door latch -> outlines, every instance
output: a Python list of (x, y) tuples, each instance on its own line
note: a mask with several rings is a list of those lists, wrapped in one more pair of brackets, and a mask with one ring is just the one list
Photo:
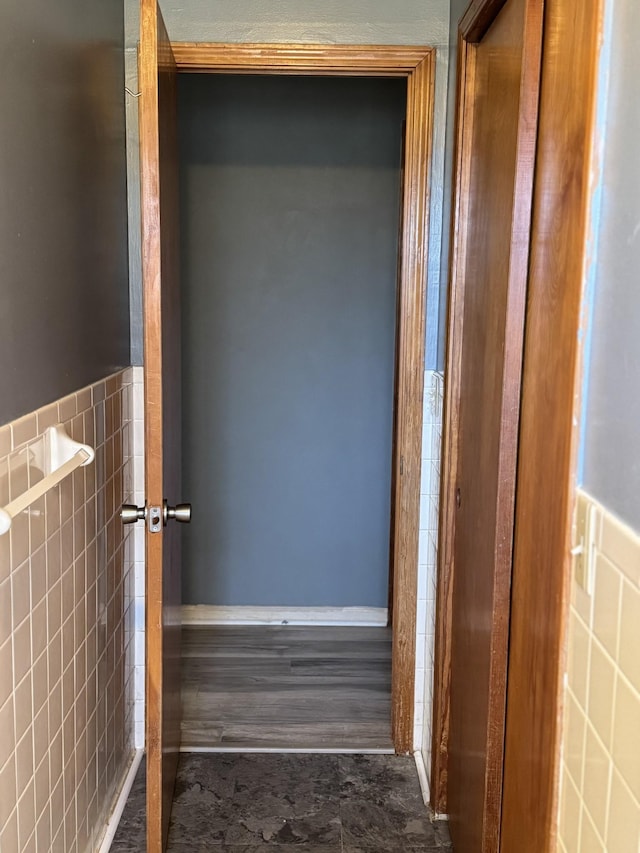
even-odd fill
[(138, 507), (133, 504), (123, 504), (121, 511), (120, 516), (124, 524), (131, 524), (143, 520), (147, 520), (149, 532), (156, 533), (161, 531), (163, 524), (163, 510), (159, 507)]
[(161, 531), (163, 526), (163, 516), (162, 509), (157, 506), (148, 507), (147, 518), (149, 533), (157, 533)]

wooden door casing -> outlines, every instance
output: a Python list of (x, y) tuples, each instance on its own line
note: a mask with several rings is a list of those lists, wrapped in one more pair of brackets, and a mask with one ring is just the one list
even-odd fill
[(463, 24), (462, 125), (459, 138), (462, 146), (458, 177), (458, 238), (454, 270), (462, 292), (456, 293), (460, 337), (457, 374), (456, 464), (447, 488), (454, 490), (452, 506), (454, 529), (450, 556), (453, 562), (450, 710), (447, 807), (455, 846), (462, 853), (497, 853), (499, 846), (506, 697), (512, 553), (518, 435), (518, 426), (542, 32), (542, 0), (509, 0), (501, 5), (473, 4)]
[[(139, 66), (140, 92), (140, 127), (144, 325), (145, 438), (146, 506), (162, 508), (165, 496), (174, 502), (180, 499), (180, 330), (177, 131), (176, 120), (176, 67), (168, 37), (156, 0), (142, 0)], [(159, 533), (146, 532), (146, 736), (147, 764), (147, 853), (161, 853), (166, 843), (179, 752), (181, 712), (180, 689), (181, 582), (179, 530), (173, 523)]]
[[(571, 570), (571, 510), (574, 491), (581, 401), (580, 384), (585, 315), (584, 296), (588, 262), (597, 119), (598, 71), (603, 41), (605, 3), (576, 4), (573, 0), (545, 0), (543, 47), (529, 271), (525, 345), (523, 365), (513, 564), (506, 729), (500, 853), (555, 853), (557, 847), (562, 724), (564, 700), (565, 643)], [(462, 336), (463, 281), (456, 262), (464, 253), (464, 197), (458, 189), (465, 185), (468, 162), (463, 155), (465, 57), (469, 39), (477, 38), (466, 14), (467, 28), (459, 37), (456, 175), (456, 206), (453, 211), (445, 405), (437, 619), (432, 780), (432, 804), (435, 812), (446, 812), (451, 662), (451, 592), (454, 574), (452, 544), (455, 521), (455, 476), (458, 439), (459, 341)], [(492, 14), (493, 1), (474, 0), (469, 8), (482, 28), (482, 17)]]
[(501, 853), (557, 853), (559, 789), (565, 666), (565, 639), (570, 594), (572, 509), (576, 482), (580, 416), (585, 283), (593, 250), (590, 212), (593, 196), (594, 146), (602, 130), (597, 126), (598, 65), (603, 43), (605, 0), (579, 4), (571, 0), (546, 0), (544, 42), (528, 294), (527, 327), (524, 361), (513, 572), (513, 585)]
[(397, 369), (395, 427), (393, 519), (393, 571), (392, 739), (397, 752), (407, 753), (413, 750), (416, 647), (417, 573), (422, 435), (422, 401), (424, 378), (425, 301), (427, 270), (430, 174), (434, 91), (435, 51), (426, 46), (374, 45), (174, 43), (172, 47), (179, 71), (206, 73), (237, 73), (340, 76), (399, 76), (407, 78), (407, 112), (403, 182), (403, 201), (398, 308)]
[[(398, 76), (407, 77), (407, 144), (405, 161), (401, 269), (399, 301), (398, 379), (394, 565), (398, 582), (394, 596), (393, 709), (392, 729), (396, 750), (403, 753), (412, 750), (419, 512), (426, 277), (428, 241), (429, 184), (434, 86), (434, 50), (427, 47), (377, 46), (170, 44), (155, 0), (142, 0), (140, 70), (140, 134), (142, 184), (147, 504), (161, 507), (163, 498), (179, 494), (179, 467), (170, 464), (163, 451), (180, 449), (179, 422), (170, 419), (179, 413), (179, 351), (174, 334), (178, 316), (177, 173), (173, 156), (175, 140), (175, 70), (251, 73)], [(169, 527), (163, 535), (147, 534), (147, 801), (148, 851), (158, 853), (165, 843), (179, 746), (179, 565), (168, 558), (175, 553)]]

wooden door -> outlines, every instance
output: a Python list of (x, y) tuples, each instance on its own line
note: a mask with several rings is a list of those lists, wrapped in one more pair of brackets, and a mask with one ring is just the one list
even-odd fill
[(518, 471), (508, 689), (508, 704), (501, 842), (503, 853), (555, 853), (558, 849), (558, 812), (562, 754), (563, 714), (568, 713), (565, 690), (566, 642), (572, 581), (573, 516), (582, 405), (585, 316), (593, 253), (594, 176), (600, 170), (601, 115), (598, 107), (603, 43), (610, 3), (606, 0), (577, 4), (572, 0), (546, 0), (542, 77), (527, 310)]
[(499, 850), (513, 535), (519, 410), (542, 32), (542, 0), (508, 0), (502, 3), (475, 1), (462, 22), (459, 110), (458, 236), (453, 260), (459, 310), (458, 436), (454, 502), (452, 635), (448, 799), (452, 836), (457, 853), (495, 853)]
[(181, 584), (179, 528), (175, 523), (162, 527), (163, 499), (179, 500), (181, 443), (179, 262), (177, 129), (176, 124), (176, 68), (166, 30), (156, 0), (141, 0), (141, 37), (139, 58), (143, 284), (144, 308), (144, 343), (146, 500), (150, 519), (159, 518), (158, 532), (151, 532), (147, 522), (146, 547), (146, 676), (147, 824), (147, 853), (160, 853), (165, 847), (179, 752), (181, 711), (180, 694), (180, 608)]

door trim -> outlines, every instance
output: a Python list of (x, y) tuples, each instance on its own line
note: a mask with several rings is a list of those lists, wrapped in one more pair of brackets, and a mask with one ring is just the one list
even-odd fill
[[(568, 608), (572, 514), (580, 406), (580, 378), (585, 318), (584, 281), (589, 260), (589, 223), (592, 186), (592, 148), (596, 135), (596, 77), (602, 37), (602, 0), (577, 8), (572, 0), (545, 0), (541, 85), (524, 357), (516, 507), (501, 846), (502, 853), (551, 853), (556, 850), (565, 637)], [(455, 175), (455, 206), (452, 212), (444, 410), (435, 649), (431, 805), (436, 814), (446, 814), (451, 652), (455, 478), (458, 444), (459, 373), (463, 327), (464, 282), (455, 257), (464, 257), (464, 201), (469, 169), (463, 153), (465, 71), (468, 45), (480, 38), (506, 0), (473, 0), (460, 23), (458, 42)]]
[[(469, 205), (473, 164), (476, 111), (476, 58), (479, 46), (502, 11), (509, 11), (506, 0), (473, 0), (460, 21), (458, 36), (458, 54), (454, 204), (452, 210), (450, 270), (441, 481), (441, 502), (434, 685), (434, 720), (432, 742), (432, 806), (437, 813), (449, 812), (449, 755), (451, 704), (451, 685), (460, 679), (453, 658), (453, 637), (458, 638), (459, 616), (454, 600), (456, 539), (460, 538), (458, 505), (459, 493), (459, 459), (465, 437), (460, 433), (463, 393), (463, 352), (472, 329), (465, 326), (468, 267), (467, 234), (472, 215)], [(512, 540), (515, 521), (515, 491), (517, 472), (519, 412), (532, 208), (544, 0), (527, 0), (523, 5), (523, 41), (514, 181), (509, 279), (505, 324), (506, 355), (503, 367), (499, 458), (498, 513), (495, 520), (498, 546), (493, 563), (495, 574), (494, 603), (497, 621), (492, 622), (489, 688), (489, 721), (486, 736), (483, 847), (498, 849), (507, 682)]]
[(463, 223), (466, 217), (465, 201), (469, 182), (469, 158), (463, 156), (462, 133), (465, 126), (465, 103), (464, 94), (466, 89), (467, 43), (460, 32), (458, 42), (454, 176), (453, 197), (455, 201), (451, 214), (451, 235), (449, 281), (447, 301), (447, 334), (445, 355), (439, 526), (438, 537), (433, 689), (430, 805), (436, 815), (447, 813), (448, 757), (452, 645), (452, 624), (454, 568), (453, 564), (455, 521), (455, 488), (458, 457), (462, 346), (464, 307), (464, 279), (457, 260), (465, 256)]
[[(168, 365), (175, 371), (180, 371), (174, 347), (167, 351), (167, 326), (173, 312), (168, 312), (166, 301), (170, 293), (172, 306), (178, 292), (178, 233), (175, 217), (178, 211), (175, 100), (176, 69), (163, 19), (156, 0), (143, 0), (140, 9), (140, 48), (138, 56), (141, 201), (144, 358), (145, 442), (145, 504), (160, 507), (164, 497), (180, 498), (164, 490), (175, 486), (161, 448), (180, 446), (179, 437), (163, 416), (164, 410), (176, 412), (175, 400), (168, 396), (163, 374)], [(175, 663), (179, 661), (180, 628), (174, 617), (179, 594), (179, 564), (171, 560), (173, 532), (151, 533), (145, 522), (146, 575), (145, 586), (145, 703), (147, 851), (164, 851), (168, 834), (171, 804), (179, 756), (180, 724), (180, 679)]]
[(505, 4), (507, 0), (472, 0), (461, 20), (458, 31), (453, 198), (454, 202), (451, 213), (449, 278), (447, 304), (447, 329), (444, 375), (443, 427), (440, 496), (439, 539), (437, 562), (436, 613), (434, 648), (433, 710), (431, 756), (431, 807), (436, 814), (447, 814), (448, 759), (453, 619), (454, 557), (456, 505), (455, 500), (460, 432), (461, 373), (464, 330), (463, 326), (465, 293), (464, 264), (459, 264), (466, 256), (466, 229), (471, 161), (471, 146), (464, 144), (472, 135), (473, 110), (465, 99), (466, 91), (473, 86), (473, 63), (468, 60), (471, 47), (480, 41)]
[(348, 76), (406, 77), (407, 81), (407, 111), (401, 247), (401, 270), (399, 287), (397, 408), (395, 413), (397, 442), (393, 465), (396, 488), (393, 502), (394, 536), (392, 629), (393, 633), (392, 671), (392, 737), (396, 753), (407, 753), (413, 750), (416, 648), (417, 582), (422, 437), (422, 407), (424, 378), (426, 294), (435, 50), (424, 46), (268, 44), (229, 44), (172, 42), (172, 48), (178, 70), (184, 72)]
[(432, 65), (434, 50), (423, 46), (367, 45), (276, 44), (260, 43), (255, 44), (172, 42), (173, 52), (178, 69), (182, 71), (199, 72), (302, 75), (317, 74), (325, 76), (410, 76), (426, 61), (428, 65)]
[(570, 555), (580, 433), (583, 347), (589, 307), (585, 294), (593, 252), (592, 207), (599, 168), (594, 147), (601, 131), (597, 126), (598, 68), (603, 42), (605, 0), (580, 5), (571, 0), (546, 0), (539, 129), (537, 150), (524, 362), (515, 530), (501, 853), (554, 853), (557, 849), (560, 767), (564, 705), (565, 658), (572, 564)]

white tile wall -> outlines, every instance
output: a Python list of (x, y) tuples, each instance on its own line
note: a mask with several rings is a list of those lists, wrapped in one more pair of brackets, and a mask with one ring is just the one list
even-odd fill
[[(144, 748), (145, 744), (145, 526), (139, 523), (133, 526), (135, 575), (134, 600), (134, 629), (135, 633), (134, 654), (135, 680), (134, 712), (135, 716), (134, 733), (134, 742), (137, 749)], [(131, 367), (132, 379), (133, 464), (132, 502), (139, 506), (145, 505), (144, 434), (144, 391), (143, 366)]]
[(418, 595), (414, 743), (414, 749), (421, 751), (429, 780), (431, 758), (432, 702), (434, 659), (435, 609), (437, 574), (437, 554), (443, 398), (443, 374), (433, 371), (426, 371), (424, 396), (420, 528), (418, 563)]
[(582, 515), (591, 507), (594, 548), (584, 555), (595, 578), (591, 595), (573, 579), (569, 629), (569, 647), (563, 749), (559, 852), (571, 853), (638, 853), (640, 849), (640, 535), (624, 525), (582, 490), (577, 501)]

